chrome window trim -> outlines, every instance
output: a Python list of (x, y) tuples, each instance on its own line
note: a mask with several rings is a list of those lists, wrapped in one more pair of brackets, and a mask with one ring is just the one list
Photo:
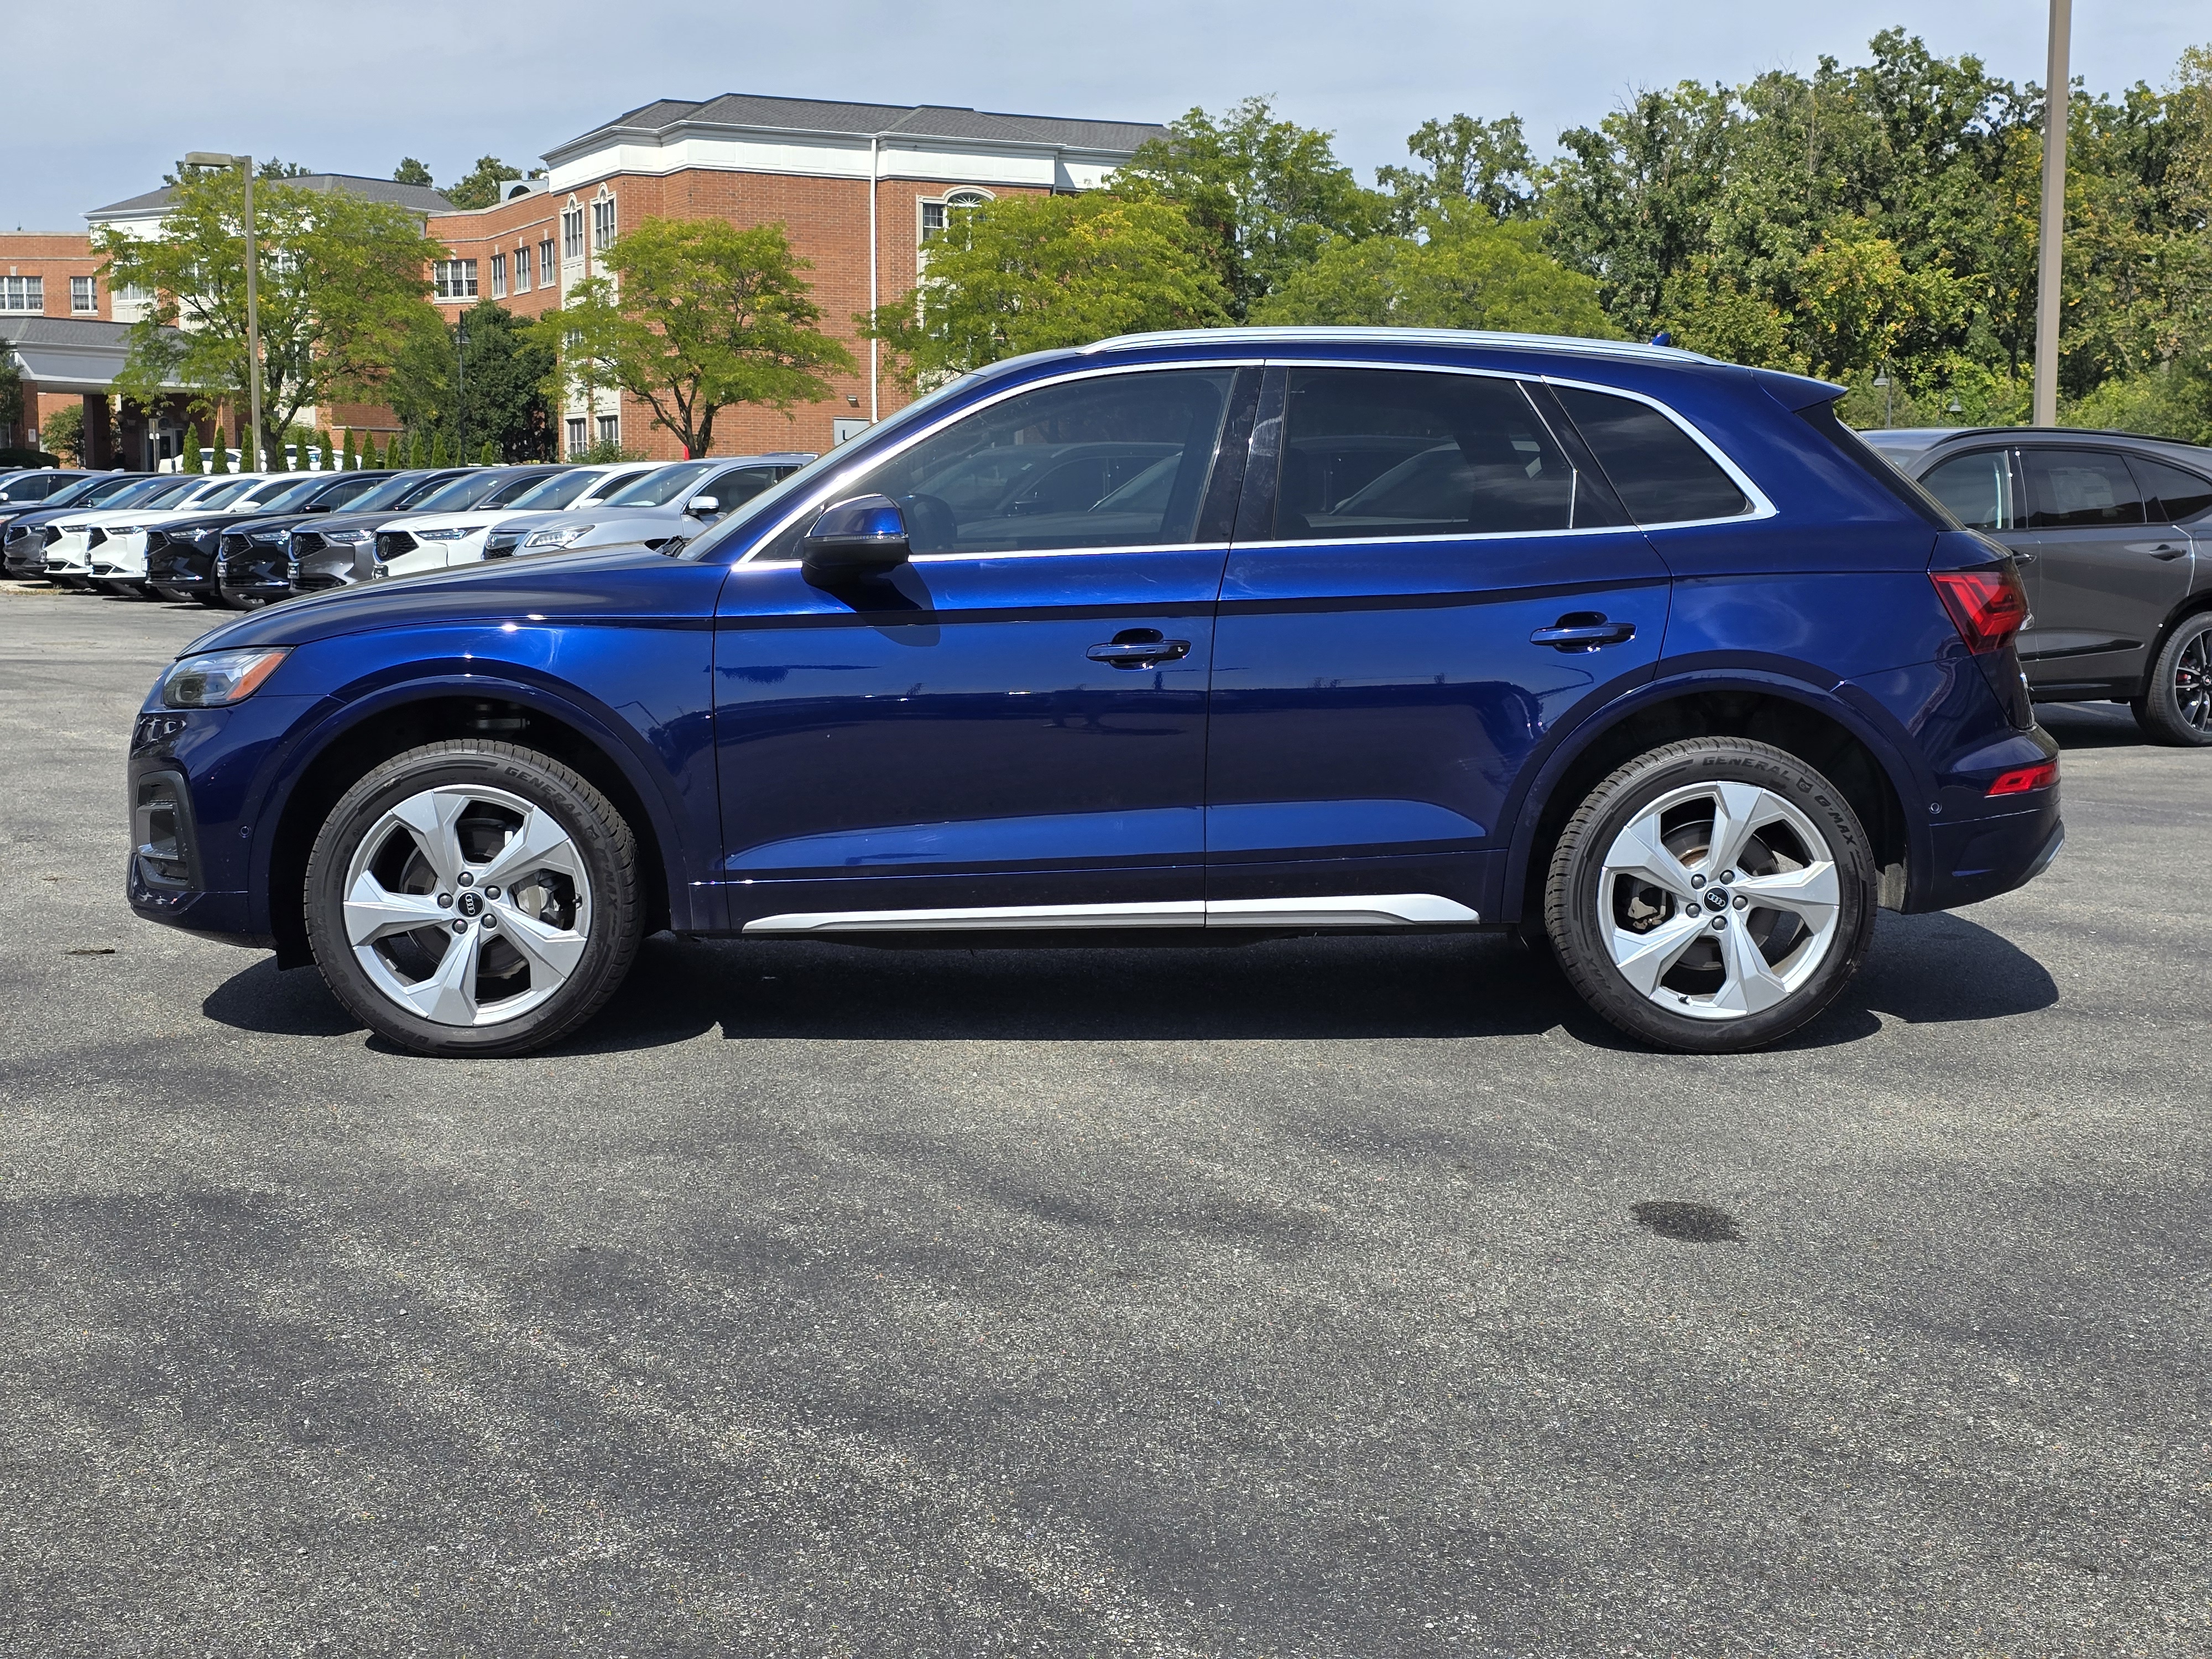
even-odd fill
[[(1085, 380), (1146, 373), (1264, 367), (1261, 358), (1242, 356), (1222, 359), (1184, 360), (1157, 363), (1096, 365), (1024, 382), (964, 406), (885, 448), (854, 461), (776, 521), (730, 568), (737, 570), (757, 562), (769, 568), (790, 568), (801, 562), (796, 560), (773, 562), (758, 559), (759, 551), (811, 511), (817, 513), (851, 485), (859, 474), (896, 456), (965, 418), (1027, 392)], [(953, 553), (915, 555), (915, 560), (1014, 556), (1021, 554)], [(1065, 549), (1036, 550), (1038, 553), (1068, 554), (1115, 550), (1156, 550), (1148, 545), (1136, 549)], [(1199, 544), (1180, 542), (1168, 545), (1185, 551)]]

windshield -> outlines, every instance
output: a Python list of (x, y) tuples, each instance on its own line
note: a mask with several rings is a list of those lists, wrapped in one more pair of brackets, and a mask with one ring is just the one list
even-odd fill
[(566, 507), (594, 484), (603, 481), (605, 475), (586, 471), (574, 471), (552, 476), (532, 485), (507, 503), (516, 508), (538, 510)]
[(184, 500), (189, 492), (198, 488), (204, 481), (193, 475), (170, 477), (156, 480), (145, 492), (131, 498), (131, 505), (137, 506)]
[(526, 473), (508, 477), (480, 501), (480, 506), (489, 507), (508, 507), (543, 483), (566, 476), (562, 473), (546, 475)]
[(128, 476), (98, 475), (78, 480), (46, 499), (44, 505), (50, 507), (97, 503), (114, 495), (130, 482)]
[(439, 477), (427, 477), (420, 473), (409, 472), (389, 476), (380, 480), (352, 504), (352, 511), (373, 511), (393, 507), (401, 503), (410, 495), (442, 482)]
[(213, 507), (226, 505), (245, 495), (251, 487), (252, 480), (233, 479), (208, 490), (196, 497), (192, 504), (199, 507)]
[(512, 479), (510, 476), (495, 473), (477, 473), (461, 476), (421, 499), (406, 503), (410, 508), (427, 513), (465, 511), (476, 507)]
[(712, 463), (691, 463), (664, 467), (609, 496), (605, 504), (618, 507), (654, 507), (665, 505), (679, 495), (687, 492), (712, 470)]
[(327, 481), (311, 476), (304, 477), (282, 477), (262, 481), (250, 498), (243, 498), (238, 505), (250, 506), (257, 511), (264, 513), (289, 509), (321, 487)]
[[(675, 556), (688, 562), (702, 562), (720, 549), (738, 544), (789, 507), (793, 499), (818, 486), (826, 477), (848, 472), (854, 456), (848, 446), (839, 446), (801, 467), (745, 504), (748, 511), (728, 516), (682, 548)], [(890, 441), (898, 433), (934, 417), (941, 404), (968, 390), (968, 375), (950, 381), (886, 419), (867, 434), (870, 438)], [(869, 446), (878, 455), (882, 453), (879, 445)]]

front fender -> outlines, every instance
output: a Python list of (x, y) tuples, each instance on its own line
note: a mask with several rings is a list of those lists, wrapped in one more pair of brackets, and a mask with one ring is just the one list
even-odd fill
[[(374, 633), (338, 636), (301, 647), (285, 672), (332, 685), (266, 754), (253, 794), (261, 803), (252, 828), (251, 880), (257, 927), (269, 931), (270, 885), (286, 814), (301, 782), (332, 745), (414, 703), (457, 696), (514, 702), (569, 726), (608, 757), (641, 804), (662, 857), (672, 924), (682, 931), (714, 931), (721, 923), (711, 885), (700, 887), (708, 915), (692, 897), (702, 872), (711, 874), (720, 835), (712, 746), (711, 634), (706, 628), (610, 628), (588, 630), (580, 653), (577, 629), (507, 624), (441, 629), (435, 642)], [(580, 682), (584, 668), (603, 692), (587, 691)]]

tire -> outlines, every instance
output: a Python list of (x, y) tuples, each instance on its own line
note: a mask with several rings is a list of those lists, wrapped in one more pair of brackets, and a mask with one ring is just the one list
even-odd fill
[(607, 798), (576, 772), (545, 755), (507, 744), (462, 739), (423, 745), (379, 765), (346, 793), (320, 829), (307, 867), (304, 898), (307, 936), (319, 968), (335, 997), (377, 1032), (416, 1052), (445, 1056), (517, 1054), (553, 1042), (591, 1018), (619, 988), (633, 963), (644, 928), (636, 836)]
[[(1553, 852), (1545, 896), (1545, 924), (1563, 973), (1593, 1009), (1625, 1032), (1652, 1045), (1692, 1053), (1740, 1052), (1775, 1041), (1817, 1016), (1847, 984), (1869, 948), (1877, 905), (1875, 866), (1865, 832), (1843, 794), (1819, 773), (1784, 750), (1743, 738), (1679, 741), (1636, 757), (1599, 783), (1573, 812)], [(1727, 862), (1715, 866), (1709, 855), (1716, 823), (1725, 823)]]
[(2212, 747), (2212, 611), (2187, 617), (2175, 628), (2157, 653), (2147, 679), (2144, 695), (2129, 704), (2139, 726), (2153, 741), (2172, 746)]

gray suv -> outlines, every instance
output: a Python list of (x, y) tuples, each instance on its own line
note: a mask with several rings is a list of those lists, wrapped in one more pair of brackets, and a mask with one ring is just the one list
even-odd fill
[(2047, 428), (1941, 429), (1871, 431), (1861, 434), (1942, 501), (1960, 520), (2010, 548), (2027, 587), (2033, 619), (2018, 641), (2031, 693), (2037, 701), (2124, 701), (2146, 733), (2161, 743), (2212, 746), (2212, 450), (2118, 433)]

